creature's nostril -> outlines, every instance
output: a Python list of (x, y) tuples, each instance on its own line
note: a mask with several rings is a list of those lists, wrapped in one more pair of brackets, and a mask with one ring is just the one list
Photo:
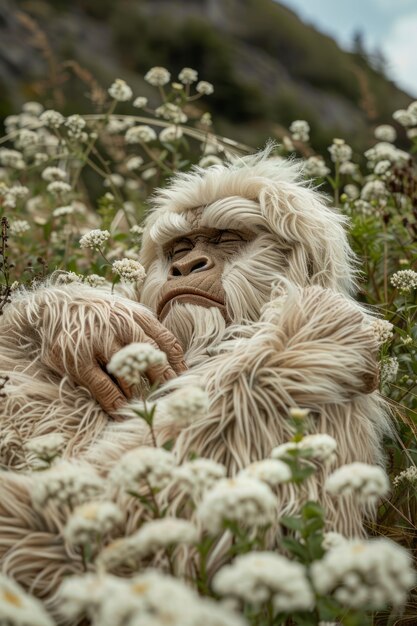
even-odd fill
[(174, 266), (172, 269), (171, 274), (173, 276), (180, 276), (182, 275), (179, 269), (177, 269), (179, 268)]
[(193, 265), (191, 269), (191, 272), (195, 272), (205, 268), (207, 266), (207, 262), (204, 260), (201, 261)]

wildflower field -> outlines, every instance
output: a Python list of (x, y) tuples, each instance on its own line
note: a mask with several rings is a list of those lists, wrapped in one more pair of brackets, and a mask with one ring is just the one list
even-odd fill
[[(305, 179), (318, 186), (350, 220), (350, 241), (358, 259), (359, 300), (375, 313), (374, 332), (380, 346), (380, 389), (391, 405), (395, 436), (385, 443), (390, 485), (380, 468), (359, 463), (339, 468), (329, 478), (325, 488), (340, 499), (347, 493), (367, 505), (378, 502), (378, 519), (369, 523), (369, 540), (350, 540), (325, 530), (324, 513), (319, 503), (309, 500), (296, 515), (280, 518), (282, 553), (265, 551), (265, 536), (276, 521), (276, 500), (271, 488), (290, 481), (296, 490), (316, 469), (315, 460), (324, 463), (338, 451), (332, 436), (308, 434), (308, 411), (292, 410), (293, 440), (272, 450), (271, 457), (248, 466), (232, 481), (221, 464), (194, 457), (179, 465), (168, 447), (149, 446), (124, 455), (105, 482), (96, 474), (82, 474), (67, 461), (59, 461), (60, 435), (55, 434), (31, 441), (30, 449), (38, 479), (32, 506), (41, 509), (51, 500), (67, 503), (68, 521), (62, 532), (66, 542), (84, 558), (85, 574), (66, 577), (48, 609), (6, 576), (0, 576), (0, 624), (42, 626), (56, 623), (91, 623), (95, 626), (233, 626), (326, 625), (417, 624), (417, 602), (415, 569), (417, 504), (417, 304), (417, 103), (413, 102), (407, 110), (393, 111), (392, 119), (374, 129), (375, 139), (364, 154), (354, 154), (347, 137), (334, 139), (326, 154), (317, 154), (309, 141), (309, 120), (294, 120), (282, 141), (273, 147), (277, 157), (302, 160)], [(202, 104), (216, 88), (189, 67), (173, 78), (167, 68), (153, 67), (144, 78), (159, 93), (160, 104), (154, 109), (121, 78), (103, 90), (94, 84), (96, 109), (87, 114), (64, 115), (37, 102), (26, 102), (21, 111), (5, 119), (5, 134), (0, 140), (0, 315), (22, 288), (29, 288), (55, 273), (55, 280), (119, 289), (123, 284), (142, 282), (145, 272), (138, 259), (147, 198), (176, 172), (233, 161), (257, 149), (217, 135), (215, 123)], [(164, 355), (152, 348), (137, 350), (126, 348), (114, 357), (108, 368), (134, 383), (147, 366), (163, 361)], [(208, 398), (199, 389), (190, 389), (188, 395), (172, 394), (170, 411), (182, 423), (204, 412)], [(122, 497), (139, 499), (145, 513), (130, 536), (120, 537)], [(187, 498), (187, 515), (179, 507), (177, 517), (168, 516), (160, 493), (173, 486)], [(208, 567), (208, 556), (225, 532), (229, 536), (221, 566), (213, 576)], [(136, 418), (145, 421), (152, 435), (155, 404), (145, 401)], [(8, 394), (8, 380), (0, 381), (0, 393)]]

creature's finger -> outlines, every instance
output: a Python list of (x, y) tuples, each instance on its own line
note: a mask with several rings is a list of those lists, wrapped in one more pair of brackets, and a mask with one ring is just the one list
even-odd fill
[(96, 364), (91, 366), (83, 372), (82, 379), (79, 380), (79, 384), (87, 388), (93, 397), (100, 405), (105, 412), (116, 419), (120, 420), (121, 418), (117, 416), (117, 412), (122, 406), (126, 404), (126, 399), (119, 387), (114, 383), (107, 373), (102, 370), (97, 362)]
[(184, 360), (184, 352), (177, 338), (164, 326), (155, 318), (150, 315), (139, 315), (134, 313), (134, 316), (138, 324), (143, 328), (144, 332), (156, 342), (158, 348), (165, 353), (172, 368), (177, 375), (187, 370), (187, 367)]
[(109, 377), (111, 379), (117, 384), (127, 399), (131, 399), (134, 394), (134, 388), (131, 384), (127, 383), (124, 379), (116, 374), (110, 374), (107, 370), (107, 365), (111, 359), (113, 355), (123, 348), (123, 344), (116, 339), (113, 339), (111, 346), (107, 349), (105, 354), (101, 353), (97, 354), (96, 358), (101, 367)]

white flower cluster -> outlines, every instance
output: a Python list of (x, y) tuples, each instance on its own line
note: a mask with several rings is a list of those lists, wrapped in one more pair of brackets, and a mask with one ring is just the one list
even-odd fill
[(52, 215), (57, 218), (64, 217), (68, 215), (70, 215), (74, 213), (74, 206), (72, 205), (66, 205), (58, 207), (57, 208), (53, 210)]
[(128, 538), (136, 555), (144, 556), (158, 552), (159, 550), (168, 548), (178, 545), (188, 545), (197, 543), (199, 536), (197, 528), (193, 523), (187, 520), (171, 517), (165, 517), (145, 523), (134, 535)]
[(164, 367), (168, 361), (165, 353), (155, 348), (150, 343), (131, 343), (114, 354), (107, 366), (108, 372), (116, 376), (121, 378), (131, 385), (137, 384), (140, 382), (142, 374), (151, 367)]
[(99, 538), (108, 533), (121, 524), (123, 520), (123, 514), (117, 505), (110, 501), (98, 501), (96, 502), (88, 502), (76, 507), (68, 520), (64, 530), (64, 537), (69, 544), (74, 545), (81, 545), (93, 543)]
[(148, 98), (139, 96), (134, 100), (133, 105), (135, 108), (139, 108), (140, 109), (146, 107), (148, 103)]
[(166, 102), (155, 110), (155, 114), (157, 117), (161, 117), (175, 124), (183, 124), (188, 120), (186, 115), (179, 106), (173, 103)]
[(106, 285), (106, 281), (107, 282), (105, 278), (99, 275), (95, 274), (91, 274), (84, 277), (84, 282), (90, 286), (93, 287), (100, 287)]
[(335, 138), (332, 145), (327, 149), (330, 153), (332, 161), (336, 163), (342, 163), (346, 161), (350, 161), (352, 156), (352, 148), (346, 144), (344, 140), (339, 138)]
[(417, 125), (417, 101), (413, 101), (406, 110), (402, 109), (398, 110), (393, 113), (393, 117), (398, 123), (407, 128), (407, 127)]
[(201, 95), (211, 95), (214, 91), (214, 89), (213, 84), (207, 81), (199, 81), (196, 86), (196, 91)]
[(75, 139), (83, 139), (83, 131), (86, 125), (86, 121), (78, 114), (75, 114), (68, 117), (65, 122), (65, 126), (68, 128), (68, 137)]
[(24, 446), (27, 451), (42, 459), (51, 459), (57, 456), (65, 443), (64, 437), (59, 433), (50, 433), (48, 434), (29, 439), (26, 441)]
[(104, 482), (95, 472), (91, 466), (65, 461), (61, 461), (45, 471), (38, 472), (31, 489), (31, 496), (34, 507), (38, 510), (42, 510), (45, 505), (49, 502), (60, 504), (66, 504), (73, 507), (90, 500), (101, 496), (104, 488)]
[(226, 476), (226, 470), (225, 466), (215, 462), (210, 459), (198, 458), (182, 464), (176, 468), (173, 473), (173, 478), (185, 493), (189, 493), (195, 501), (200, 500), (204, 492), (212, 488), (216, 482)]
[(311, 609), (314, 605), (314, 596), (308, 580), (306, 570), (304, 566), (272, 552), (254, 552), (238, 556), (231, 565), (224, 566), (213, 578), (213, 587), (216, 592), (223, 596), (233, 597), (256, 606), (272, 600), (275, 612), (303, 611)]
[(49, 192), (56, 196), (60, 196), (68, 194), (71, 190), (71, 185), (66, 182), (60, 180), (56, 180), (54, 181), (49, 183), (47, 187), (48, 192)]
[(345, 161), (341, 163), (340, 162), (339, 172), (344, 175), (353, 176), (356, 172), (358, 168), (357, 164), (354, 163), (350, 161)]
[(370, 329), (374, 336), (378, 344), (382, 344), (390, 340), (393, 336), (393, 324), (387, 320), (381, 319), (374, 319), (370, 324)]
[(172, 125), (163, 129), (159, 134), (159, 138), (161, 142), (171, 142), (179, 140), (182, 137), (183, 133), (181, 128), (177, 126)]
[(148, 125), (139, 125), (128, 129), (125, 136), (125, 139), (128, 144), (141, 143), (148, 143), (155, 140), (157, 136), (154, 130)]
[(412, 484), (417, 483), (417, 466), (413, 465), (404, 470), (394, 478), (393, 482), (394, 486), (397, 486), (404, 481), (408, 482)]
[(388, 191), (386, 186), (384, 182), (380, 180), (373, 180), (365, 183), (361, 191), (361, 198), (366, 201), (371, 201), (385, 200), (388, 195)]
[(88, 248), (96, 250), (102, 246), (110, 237), (110, 232), (107, 230), (93, 229), (81, 237), (79, 244), (81, 248)]
[[(9, 187), (3, 183), (0, 183), (0, 198), (3, 198), (2, 203), (4, 207), (8, 209), (15, 208), (19, 200), (23, 199), (29, 193), (29, 189), (22, 185), (16, 185)], [(21, 222), (22, 224), (27, 220), (15, 220), (15, 223)]]
[(108, 90), (109, 95), (116, 101), (124, 102), (129, 100), (132, 98), (133, 94), (132, 90), (128, 84), (124, 80), (120, 79), (116, 79), (113, 83)]
[(387, 142), (394, 142), (397, 137), (397, 132), (393, 126), (387, 124), (383, 124), (376, 127), (374, 131), (375, 138), (380, 141)]
[(238, 473), (238, 478), (243, 477), (254, 478), (266, 483), (271, 487), (273, 487), (284, 482), (291, 480), (292, 474), (290, 468), (286, 463), (279, 460), (271, 459), (266, 459), (252, 463)]
[(67, 174), (64, 169), (57, 167), (52, 166), (45, 168), (42, 173), (42, 179), (48, 182), (63, 180), (67, 179)]
[(369, 166), (374, 169), (376, 163), (380, 161), (386, 160), (393, 164), (398, 164), (406, 162), (409, 158), (409, 153), (396, 148), (392, 143), (386, 142), (379, 142), (364, 153), (369, 162)]
[(52, 128), (58, 128), (64, 123), (65, 119), (62, 114), (55, 110), (45, 110), (41, 115), (39, 119), (41, 123)]
[(138, 156), (134, 156), (130, 158), (129, 158), (127, 162), (126, 163), (126, 167), (128, 171), (134, 171), (138, 169), (143, 165), (144, 161), (142, 157)]
[(197, 71), (193, 69), (188, 67), (184, 67), (180, 72), (177, 78), (181, 81), (180, 82), (186, 85), (190, 85), (198, 80), (198, 75)]
[(136, 491), (147, 484), (152, 490), (158, 490), (168, 485), (171, 480), (174, 468), (176, 464), (174, 456), (169, 452), (162, 448), (157, 448), (142, 446), (131, 451), (125, 454), (116, 465), (111, 472), (110, 479), (114, 485), (127, 491)]
[(19, 235), (30, 230), (30, 224), (26, 221), (28, 220), (15, 220), (11, 223), (9, 231), (10, 230), (10, 235)]
[(330, 173), (330, 169), (326, 165), (324, 159), (320, 156), (313, 155), (315, 156), (308, 157), (304, 162), (304, 169), (303, 169), (305, 177), (325, 177)]
[(377, 499), (386, 495), (389, 491), (389, 483), (387, 475), (381, 467), (359, 462), (355, 462), (350, 464), (344, 465), (333, 472), (327, 479), (325, 485), (326, 490), (334, 495), (353, 495), (359, 502), (368, 503), (372, 503)]
[(399, 363), (397, 357), (387, 357), (383, 362), (381, 366), (380, 373), (381, 381), (384, 383), (390, 382), (394, 382), (397, 376), (399, 368)]
[(170, 73), (165, 67), (155, 66), (150, 69), (146, 74), (144, 78), (150, 84), (154, 86), (164, 86), (169, 82), (171, 77)]
[(221, 532), (227, 522), (235, 522), (242, 526), (250, 528), (268, 525), (276, 520), (277, 510), (276, 498), (268, 485), (256, 479), (243, 477), (232, 479), (222, 479), (217, 482), (212, 489), (206, 492), (197, 510), (197, 514), (203, 526), (211, 533)]
[(168, 417), (180, 426), (186, 426), (206, 415), (209, 407), (209, 398), (207, 393), (199, 387), (190, 385), (179, 389), (169, 395), (164, 402)]
[(357, 199), (360, 195), (360, 191), (357, 185), (353, 184), (346, 184), (343, 190), (349, 200), (353, 200)]
[(292, 135), (292, 139), (296, 141), (307, 142), (309, 141), (310, 125), (304, 120), (295, 120), (290, 125), (289, 129)]
[(201, 624), (205, 626), (247, 626), (246, 621), (232, 611), (210, 599), (202, 598), (192, 589), (179, 580), (162, 574), (154, 570), (150, 570), (128, 579), (123, 579), (107, 574), (96, 575), (72, 576), (63, 582), (59, 591), (60, 606), (63, 615), (69, 622), (84, 615), (91, 619), (93, 626), (120, 626), (124, 625), (145, 626), (197, 626)]
[(25, 168), (25, 162), (22, 153), (19, 151), (11, 149), (1, 148), (0, 151), (0, 163), (2, 166), (9, 167), (15, 169), (21, 170)]
[(313, 583), (317, 591), (323, 595), (333, 593), (336, 600), (345, 606), (357, 609), (381, 609), (390, 604), (395, 605), (402, 605), (406, 600), (409, 590), (415, 583), (416, 577), (412, 567), (411, 559), (406, 550), (388, 539), (379, 538), (364, 542), (356, 540), (348, 541), (326, 553), (322, 560), (314, 562), (311, 569)]
[(408, 293), (417, 288), (417, 272), (409, 269), (401, 270), (393, 274), (390, 280), (391, 284), (396, 288), (402, 293)]
[(324, 532), (322, 545), (323, 549), (327, 551), (333, 549), (342, 545), (346, 543), (348, 539), (339, 533), (332, 531), (330, 531), (325, 533)]
[(310, 457), (322, 461), (333, 458), (335, 452), (337, 447), (337, 443), (335, 439), (329, 435), (325, 434), (315, 434), (305, 436), (300, 442), (288, 442), (280, 445), (274, 448), (271, 453), (271, 457), (275, 459), (279, 459), (291, 457), (291, 452), (296, 451), (309, 452)]
[(38, 600), (24, 591), (16, 582), (0, 573), (0, 623), (5, 626), (54, 626), (54, 622), (43, 607), (42, 603)]

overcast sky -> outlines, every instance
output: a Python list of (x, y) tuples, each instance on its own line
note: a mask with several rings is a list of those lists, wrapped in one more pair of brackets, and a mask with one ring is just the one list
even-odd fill
[(417, 0), (278, 0), (291, 8), (305, 21), (312, 24), (321, 31), (334, 37), (345, 48), (349, 48), (354, 32), (359, 30), (363, 33), (366, 48), (370, 53), (378, 47), (384, 54), (388, 63), (388, 75), (401, 87), (412, 95), (417, 97)]

